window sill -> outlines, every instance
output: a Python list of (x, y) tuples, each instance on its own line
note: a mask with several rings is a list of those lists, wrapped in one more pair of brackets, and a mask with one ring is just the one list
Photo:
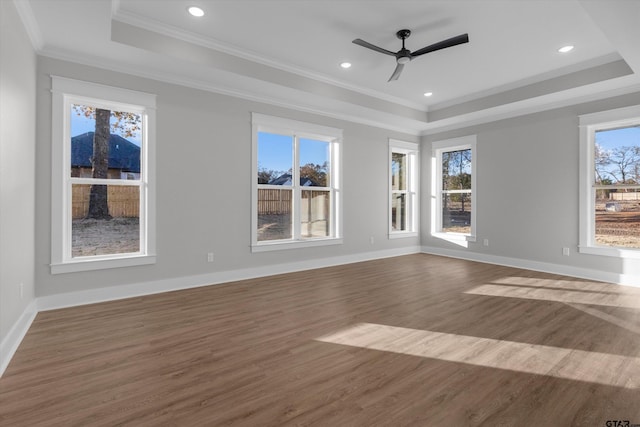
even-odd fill
[(261, 252), (294, 249), (333, 245), (338, 245), (343, 243), (343, 238), (332, 238), (330, 239), (319, 239), (299, 241), (268, 242), (251, 245), (251, 252)]
[(438, 239), (444, 240), (449, 242), (460, 246), (467, 247), (469, 242), (476, 242), (476, 235), (471, 235), (456, 233), (438, 232), (434, 232), (430, 235)]
[(154, 264), (156, 263), (156, 255), (134, 255), (132, 256), (114, 258), (104, 258), (98, 259), (94, 258), (78, 259), (63, 263), (53, 263), (50, 265), (51, 269), (51, 274), (57, 274), (96, 270), (116, 268)]
[(583, 246), (578, 247), (579, 253), (613, 257), (627, 259), (640, 259), (640, 250), (629, 249), (625, 249), (609, 247)]
[(396, 239), (403, 238), (416, 237), (420, 234), (418, 232), (406, 231), (398, 231), (394, 232), (390, 232), (388, 236), (389, 239)]

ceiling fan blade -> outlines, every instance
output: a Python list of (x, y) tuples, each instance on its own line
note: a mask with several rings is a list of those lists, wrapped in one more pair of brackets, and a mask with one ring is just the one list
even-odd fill
[(400, 64), (398, 63), (393, 73), (389, 79), (388, 82), (394, 80), (394, 81), (398, 79), (404, 67), (404, 64)]
[(443, 49), (461, 44), (467, 43), (469, 41), (468, 34), (463, 34), (458, 36), (450, 38), (423, 48), (411, 53), (411, 58), (416, 57), (424, 54)]
[(361, 46), (378, 52), (381, 53), (393, 56), (395, 56), (395, 52), (390, 51), (379, 47), (365, 41), (361, 39), (356, 39), (351, 42), (353, 43)]

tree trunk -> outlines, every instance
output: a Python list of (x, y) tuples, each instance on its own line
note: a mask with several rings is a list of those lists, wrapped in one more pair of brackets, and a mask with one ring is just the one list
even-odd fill
[[(93, 145), (92, 170), (92, 177), (102, 179), (108, 178), (108, 163), (109, 151), (110, 129), (110, 110), (96, 109), (95, 130)], [(111, 219), (109, 212), (106, 185), (92, 185), (90, 191), (89, 209), (86, 218), (103, 219)]]

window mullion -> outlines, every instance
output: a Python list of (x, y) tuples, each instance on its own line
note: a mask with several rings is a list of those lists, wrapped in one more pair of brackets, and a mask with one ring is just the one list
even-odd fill
[(341, 190), (337, 187), (340, 181), (338, 174), (340, 173), (338, 154), (336, 150), (336, 144), (334, 140), (332, 140), (329, 145), (329, 157), (330, 163), (328, 184), (330, 192), (330, 210), (329, 217), (331, 222), (330, 225), (330, 236), (335, 237), (340, 237), (339, 233), (338, 214), (337, 216), (338, 209), (342, 209), (339, 205), (339, 196), (337, 192)]
[(71, 184), (80, 185), (97, 185), (120, 186), (137, 186), (141, 188), (142, 184), (141, 180), (130, 180), (116, 179), (112, 179), (104, 178), (106, 179), (90, 178), (81, 178), (73, 177), (69, 179)]
[(63, 256), (62, 261), (67, 262), (72, 259), (72, 250), (71, 246), (72, 238), (72, 183), (68, 176), (64, 181), (65, 190), (64, 191), (64, 210), (63, 217), (64, 219), (62, 248), (62, 252)]
[(293, 213), (292, 217), (293, 229), (293, 234), (292, 236), (293, 240), (301, 240), (301, 212), (302, 194), (300, 186), (300, 178), (299, 155), (300, 157), (299, 148), (299, 135), (293, 135), (293, 152), (292, 181), (292, 189), (293, 193), (292, 196), (293, 204), (292, 209)]

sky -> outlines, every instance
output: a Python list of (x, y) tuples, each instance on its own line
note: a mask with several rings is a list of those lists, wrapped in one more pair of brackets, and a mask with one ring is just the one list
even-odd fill
[[(293, 137), (262, 132), (258, 133), (258, 169), (264, 169), (285, 172), (292, 168), (293, 159), (292, 146)], [(329, 162), (329, 143), (322, 141), (300, 138), (300, 165), (304, 165), (308, 163), (318, 164), (322, 165), (325, 161)]]
[(611, 150), (618, 147), (625, 146), (636, 146), (640, 147), (640, 126), (630, 127), (596, 132), (596, 143), (606, 150)]
[[(83, 134), (87, 132), (95, 132), (95, 119), (91, 118), (87, 118), (83, 115), (78, 115), (72, 108), (71, 113), (71, 135), (72, 137)], [(119, 135), (138, 146), (142, 145), (141, 144), (141, 133), (138, 131), (134, 137), (126, 137), (119, 132), (115, 132), (111, 132)]]

